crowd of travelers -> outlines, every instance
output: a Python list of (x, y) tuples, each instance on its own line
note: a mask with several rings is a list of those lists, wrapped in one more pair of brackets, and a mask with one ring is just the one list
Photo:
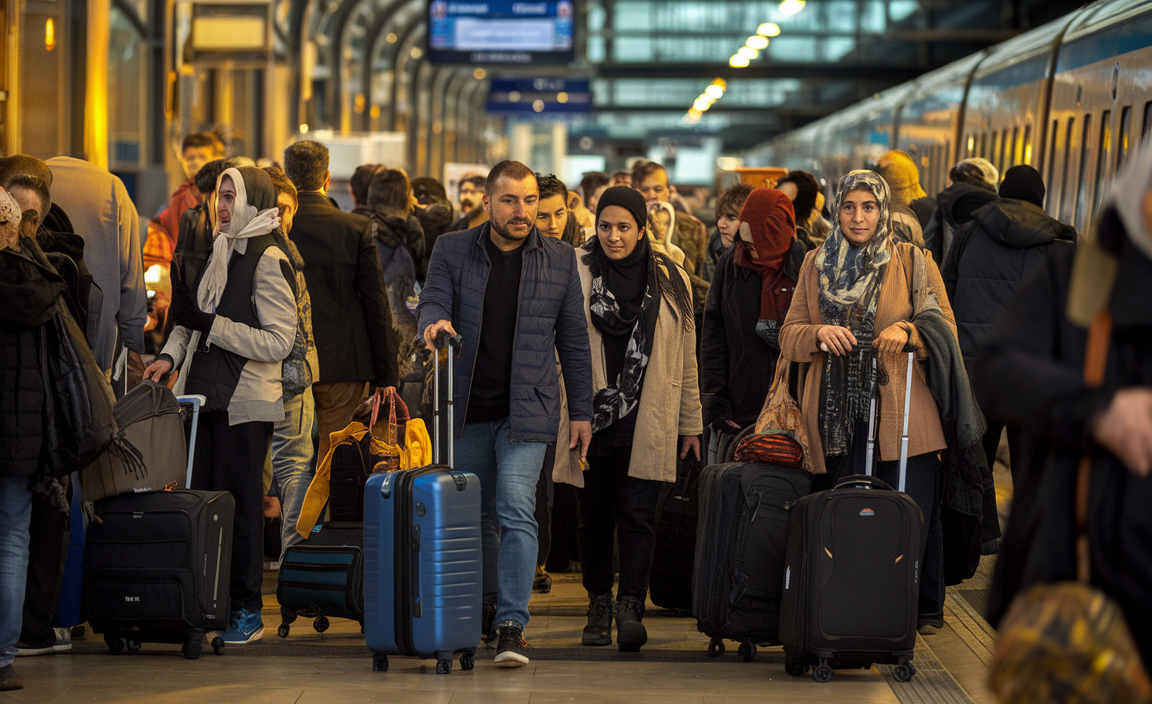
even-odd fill
[[(61, 398), (40, 360), (55, 354), (60, 318), (75, 320), (81, 346), (118, 398), (145, 378), (206, 399), (200, 417), (191, 487), (230, 492), (236, 501), (227, 644), (260, 639), (265, 516), (281, 516), (281, 550), (302, 539), (294, 528), (318, 461), (364, 400), (397, 390), (419, 414), (424, 353), (444, 330), (463, 339), (455, 381), (455, 464), (480, 477), (483, 557), (483, 636), (500, 667), (528, 664), (529, 601), (533, 590), (546, 591), (553, 503), (574, 495), (576, 549), (589, 602), (582, 644), (638, 651), (648, 640), (644, 622), (660, 495), (689, 457), (700, 461), (711, 438), (755, 425), (774, 382), (791, 379), (818, 490), (861, 470), (871, 401), (878, 398), (878, 477), (895, 485), (905, 399), (909, 398), (907, 488), (928, 525), (920, 559), (918, 626), (923, 635), (942, 627), (948, 553), (943, 524), (957, 513), (985, 517), (966, 529), (969, 555), (1002, 553), (990, 608), (995, 623), (1025, 588), (1074, 574), (1072, 488), (1080, 456), (1095, 457), (1090, 508), (1095, 582), (1119, 603), (1145, 658), (1152, 656), (1152, 628), (1145, 628), (1152, 576), (1122, 567), (1146, 564), (1152, 442), (1148, 287), (1152, 281), (1152, 149), (1132, 157), (1089, 240), (1044, 212), (1045, 186), (1037, 170), (1023, 164), (1000, 174), (984, 159), (964, 159), (950, 170), (948, 187), (933, 197), (923, 191), (914, 159), (897, 150), (831, 184), (794, 170), (768, 188), (736, 183), (712, 197), (675, 189), (663, 165), (638, 159), (630, 171), (585, 174), (576, 188), (513, 160), (461, 177), (451, 198), (443, 183), (383, 165), (362, 165), (350, 177), (351, 213), (335, 205), (327, 147), (309, 139), (290, 144), (278, 165), (227, 154), (220, 138), (205, 132), (183, 140), (184, 181), (141, 235), (136, 209), (120, 179), (86, 161), (15, 156), (0, 159), (0, 640), (0, 690), (22, 687), (12, 658), (69, 650), (69, 629), (51, 627), (68, 527), (69, 471), (55, 461)], [(1082, 377), (1089, 324), (1101, 315), (1111, 324), (1105, 383), (1093, 387)], [(1015, 498), (1008, 531), (1001, 541), (991, 470), (1005, 431)], [(910, 391), (903, 376), (909, 349), (916, 353)]]

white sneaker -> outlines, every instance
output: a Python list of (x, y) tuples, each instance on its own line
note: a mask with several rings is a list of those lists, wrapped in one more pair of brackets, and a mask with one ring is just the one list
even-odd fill
[(56, 653), (71, 651), (72, 647), (71, 628), (55, 628), (56, 638), (56, 642), (52, 649)]

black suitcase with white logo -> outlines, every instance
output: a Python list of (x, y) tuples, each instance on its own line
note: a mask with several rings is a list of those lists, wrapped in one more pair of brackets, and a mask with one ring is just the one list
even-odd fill
[(914, 500), (903, 491), (907, 469), (908, 425), (913, 352), (909, 353), (899, 470), (900, 491), (871, 476), (874, 455), (875, 397), (872, 402), (865, 475), (852, 475), (838, 482), (832, 490), (806, 496), (795, 503), (790, 511), (779, 635), (784, 646), (786, 672), (797, 677), (813, 666), (816, 682), (831, 681), (834, 668), (866, 668), (875, 663), (896, 665), (892, 672), (897, 681), (909, 681), (916, 672), (912, 662), (916, 637), (922, 531), (926, 530), (923, 515)]
[[(235, 502), (228, 492), (179, 490), (122, 495), (103, 499), (94, 505), (98, 520), (90, 523), (86, 546), (86, 583), (89, 601), (89, 621), (95, 633), (103, 633), (111, 654), (137, 649), (142, 642), (181, 643), (186, 659), (199, 658), (204, 632), (226, 630), (229, 616), (229, 587)], [(218, 655), (224, 646), (218, 635), (211, 644)]]

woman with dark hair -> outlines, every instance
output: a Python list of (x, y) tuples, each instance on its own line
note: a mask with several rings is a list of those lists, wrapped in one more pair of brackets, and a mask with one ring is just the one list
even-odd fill
[(416, 319), (408, 307), (408, 300), (413, 294), (416, 281), (422, 277), (422, 267), (427, 267), (424, 255), (424, 234), (419, 221), (410, 211), (413, 200), (412, 190), (407, 175), (399, 169), (383, 169), (374, 176), (368, 190), (367, 213), (374, 223), (374, 235), (392, 310), (394, 326), (399, 332), (398, 340), (413, 340), (416, 333)]
[(197, 432), (192, 483), (193, 489), (231, 492), (236, 502), (231, 565), (231, 614), (224, 641), (230, 644), (247, 643), (262, 637), (263, 469), (275, 423), (284, 419), (282, 364), (295, 344), (298, 324), (294, 270), (284, 251), (276, 243), (280, 226), (277, 190), (268, 174), (255, 167), (227, 168), (219, 177), (214, 200), (217, 220), (212, 251), (194, 294), (178, 276), (174, 276), (171, 315), (177, 324), (161, 355), (144, 371), (144, 377), (157, 382), (177, 366), (180, 370), (174, 393), (205, 395)]
[(813, 220), (820, 215), (816, 207), (817, 199), (820, 193), (819, 181), (813, 175), (805, 171), (793, 170), (778, 180), (775, 188), (785, 194), (792, 202), (796, 224), (796, 236), (805, 246), (807, 250), (815, 249), (817, 245), (817, 239), (812, 236), (811, 228)]
[[(918, 362), (912, 377), (906, 491), (922, 509), (925, 521), (919, 608), (920, 626), (942, 626), (944, 591), (941, 516), (942, 471), (938, 452), (948, 447), (945, 428), (925, 374), (942, 349), (952, 357), (935, 360), (943, 371), (950, 360), (963, 375), (952, 312), (937, 265), (916, 246), (893, 238), (890, 191), (884, 179), (872, 171), (853, 171), (842, 179), (835, 211), (835, 229), (821, 248), (807, 253), (790, 308), (779, 338), (783, 358), (806, 366), (797, 394), (808, 442), (810, 470), (827, 478), (816, 485), (864, 471), (871, 399), (879, 398), (876, 476), (897, 487), (908, 358), (904, 347), (913, 346)], [(946, 370), (937, 376), (951, 378)]]
[[(594, 408), (593, 437), (588, 453), (589, 468), (582, 472), (577, 457), (569, 454), (555, 467), (555, 481), (577, 485), (579, 522), (578, 539), (584, 586), (589, 592), (588, 622), (581, 641), (586, 645), (611, 645), (613, 565), (613, 536), (618, 536), (620, 580), (615, 607), (618, 647), (623, 651), (638, 651), (648, 637), (642, 623), (655, 538), (656, 506), (662, 483), (675, 481), (677, 460), (692, 451), (700, 458), (701, 415), (696, 366), (696, 340), (691, 289), (687, 274), (665, 255), (654, 252), (646, 232), (647, 208), (643, 198), (629, 187), (611, 187), (599, 198), (596, 235), (577, 252), (593, 361)], [(562, 427), (558, 447), (568, 442)]]

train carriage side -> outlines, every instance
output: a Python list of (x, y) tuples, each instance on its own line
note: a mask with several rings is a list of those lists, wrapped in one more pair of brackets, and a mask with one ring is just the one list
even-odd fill
[(1065, 33), (1055, 65), (1049, 124), (1055, 130), (1057, 140), (1048, 139), (1049, 161), (1047, 210), (1056, 217), (1075, 226), (1083, 235), (1090, 235), (1109, 185), (1130, 152), (1152, 126), (1152, 6), (1147, 1), (1116, 0), (1094, 5), (1077, 17)]

